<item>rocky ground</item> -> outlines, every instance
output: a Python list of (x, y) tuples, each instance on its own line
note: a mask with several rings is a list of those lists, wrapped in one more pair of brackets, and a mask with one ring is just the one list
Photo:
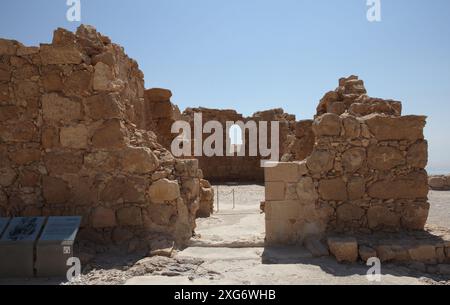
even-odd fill
[[(430, 284), (435, 285), (450, 284), (450, 277), (428, 274), (421, 271), (421, 266), (406, 266), (390, 264), (382, 264), (382, 281), (378, 283), (370, 283), (366, 277), (368, 267), (363, 264), (338, 264), (332, 257), (314, 258), (305, 248), (297, 247), (264, 248), (264, 215), (259, 212), (259, 203), (264, 199), (264, 188), (258, 185), (228, 186), (221, 185), (219, 189), (219, 211), (211, 217), (197, 220), (196, 237), (192, 239), (189, 247), (175, 254), (172, 258), (162, 257), (145, 258), (145, 253), (125, 256), (118, 253), (100, 256), (84, 267), (83, 275), (71, 283), (62, 283), (56, 280), (0, 281), (0, 284), (70, 284), (75, 285), (94, 284), (126, 284), (130, 285), (163, 284), (185, 285), (194, 284), (357, 284), (365, 285), (370, 284)], [(441, 227), (450, 227), (450, 192), (440, 192), (432, 191), (430, 195), (431, 211), (428, 224)], [(235, 192), (235, 205), (233, 209), (233, 188)]]

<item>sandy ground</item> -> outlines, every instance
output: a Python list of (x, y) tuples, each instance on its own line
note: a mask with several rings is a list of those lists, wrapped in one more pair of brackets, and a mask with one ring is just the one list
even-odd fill
[[(219, 211), (210, 218), (197, 220), (197, 237), (192, 239), (190, 246), (177, 254), (177, 258), (196, 258), (204, 261), (201, 266), (215, 275), (208, 278), (179, 276), (169, 278), (148, 276), (134, 277), (125, 282), (130, 285), (161, 284), (215, 284), (219, 283), (228, 284), (316, 284), (320, 285), (347, 284), (368, 285), (391, 284), (401, 285), (408, 284), (445, 284), (448, 279), (420, 273), (405, 267), (388, 264), (382, 266), (382, 279), (380, 283), (369, 282), (366, 276), (369, 267), (362, 264), (339, 264), (332, 258), (313, 258), (309, 252), (303, 248), (284, 247), (267, 249), (263, 247), (264, 235), (264, 215), (259, 212), (259, 203), (264, 200), (264, 187), (255, 185), (241, 186), (227, 186), (219, 185)], [(449, 228), (450, 220), (450, 192), (431, 192), (430, 199), (432, 205), (429, 223)], [(235, 189), (235, 204), (233, 205), (232, 189)]]
[(447, 228), (450, 228), (450, 191), (430, 191), (429, 196), (429, 201), (431, 205), (430, 212), (428, 220), (428, 223), (431, 224)]
[[(366, 276), (368, 267), (363, 264), (339, 264), (332, 258), (313, 258), (309, 252), (301, 247), (264, 248), (264, 214), (260, 214), (260, 202), (264, 200), (264, 187), (257, 185), (228, 186), (220, 185), (218, 210), (212, 217), (197, 220), (196, 236), (191, 240), (189, 247), (179, 252), (172, 258), (158, 257), (142, 258), (144, 256), (116, 256), (98, 257), (95, 263), (85, 267), (83, 276), (69, 284), (109, 284), (150, 285), (159, 284), (184, 285), (199, 284), (203, 285), (226, 284), (241, 284), (245, 285), (260, 284), (311, 284), (326, 285), (340, 284), (374, 285), (393, 284), (398, 285), (421, 284), (450, 284), (450, 277), (445, 277), (422, 273), (403, 266), (388, 264), (382, 266), (382, 282), (369, 282)], [(431, 209), (429, 219), (429, 224), (450, 228), (450, 192), (437, 192), (431, 191), (430, 196)], [(66, 284), (56, 280), (41, 280), (23, 281), (0, 280), (0, 284)], [(233, 188), (235, 192), (233, 205)]]

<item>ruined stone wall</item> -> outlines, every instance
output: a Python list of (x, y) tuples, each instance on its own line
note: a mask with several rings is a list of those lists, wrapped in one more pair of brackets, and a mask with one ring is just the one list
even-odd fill
[(427, 160), (427, 143), (424, 139), (423, 130), (426, 118), (422, 116), (401, 116), (401, 103), (394, 101), (389, 101), (367, 97), (362, 81), (353, 76), (347, 79), (341, 79), (338, 89), (325, 95), (318, 108), (318, 114), (312, 126), (316, 138), (312, 154), (303, 161), (282, 163), (265, 171), (266, 191), (265, 211), (266, 215), (266, 238), (268, 243), (296, 243), (311, 235), (322, 235), (328, 232), (339, 232), (354, 231), (371, 233), (375, 231), (422, 230), (428, 217), (429, 205), (427, 201), (428, 188), (426, 168)]
[(175, 136), (171, 131), (172, 124), (178, 120), (182, 119), (181, 113), (179, 109), (176, 105), (172, 104), (170, 100), (172, 96), (171, 90), (156, 88), (145, 90), (144, 97), (145, 98), (144, 113), (145, 129), (154, 131), (156, 133), (159, 143), (169, 150), (170, 150), (171, 144)]
[[(246, 123), (249, 121), (254, 121), (258, 124), (262, 120), (268, 122), (268, 145), (271, 146), (270, 137), (270, 122), (275, 121), (279, 121), (279, 144), (280, 158), (284, 158), (288, 160), (293, 160), (302, 159), (309, 154), (312, 149), (313, 143), (312, 131), (311, 127), (312, 121), (307, 121), (295, 122), (295, 116), (287, 114), (281, 109), (270, 110), (256, 113), (250, 117), (245, 117), (233, 110), (222, 110), (202, 108), (190, 108), (184, 111), (181, 118), (191, 123), (192, 131), (194, 126), (194, 113), (201, 113), (203, 117), (203, 122), (212, 121), (217, 121), (221, 123), (224, 128), (224, 144), (226, 137), (226, 122), (240, 122)], [(246, 153), (244, 157), (238, 156), (226, 156), (226, 146), (222, 156), (207, 157), (205, 156), (197, 157), (205, 178), (211, 181), (218, 182), (264, 182), (264, 171), (260, 162), (263, 158), (259, 153), (259, 149), (257, 156), (250, 156), (249, 151), (249, 133), (246, 131), (245, 149)], [(203, 134), (204, 141), (210, 134)]]
[(123, 244), (137, 237), (144, 238), (150, 235), (166, 235), (181, 245), (190, 237), (195, 226), (195, 218), (199, 205), (201, 171), (196, 160), (177, 160), (158, 142), (150, 127), (156, 122), (149, 121), (145, 111), (143, 75), (135, 61), (127, 57), (122, 47), (118, 46), (89, 26), (80, 26), (76, 33), (60, 29), (56, 30), (51, 44), (42, 44), (38, 47), (26, 47), (16, 41), (0, 39), (0, 216), (83, 215), (82, 235), (98, 236), (97, 240), (117, 242)]
[(447, 176), (441, 175), (433, 175), (435, 176), (430, 176), (428, 180), (430, 189), (440, 191), (446, 191), (450, 190), (450, 175), (445, 175)]
[[(170, 101), (172, 94), (168, 89), (153, 88), (145, 91), (144, 118), (146, 129), (155, 131), (159, 142), (170, 151), (171, 143), (177, 135), (171, 133), (171, 125), (178, 120), (183, 120), (190, 123), (192, 132), (192, 139), (194, 135), (194, 113), (201, 113), (203, 118), (203, 124), (209, 121), (217, 121), (221, 123), (224, 129), (224, 142), (226, 138), (226, 123), (239, 121), (246, 123), (251, 120), (256, 122), (265, 121), (269, 122), (280, 121), (279, 145), (280, 159), (285, 161), (302, 160), (311, 153), (314, 143), (314, 135), (312, 131), (312, 120), (295, 121), (295, 116), (286, 113), (281, 109), (276, 109), (258, 112), (249, 117), (245, 117), (234, 110), (225, 110), (202, 108), (188, 108), (181, 114), (179, 108)], [(226, 156), (225, 148), (222, 156), (207, 157), (203, 156), (197, 157), (205, 178), (214, 182), (264, 182), (264, 172), (260, 165), (261, 156), (248, 156), (248, 131), (246, 140), (246, 157)], [(210, 134), (203, 134), (204, 141)], [(270, 137), (270, 123), (268, 129)]]

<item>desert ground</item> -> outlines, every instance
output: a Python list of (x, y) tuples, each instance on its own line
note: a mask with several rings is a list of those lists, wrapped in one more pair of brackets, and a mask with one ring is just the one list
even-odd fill
[[(424, 273), (420, 264), (410, 265), (382, 264), (382, 282), (368, 282), (366, 275), (368, 268), (363, 263), (351, 264), (339, 264), (333, 257), (315, 258), (303, 247), (264, 248), (264, 214), (260, 213), (260, 203), (264, 198), (264, 187), (259, 185), (214, 185), (215, 190), (219, 190), (219, 210), (211, 217), (197, 220), (196, 236), (191, 240), (189, 247), (176, 253), (172, 258), (164, 257), (154, 257), (142, 258), (146, 255), (124, 255), (120, 253), (97, 257), (93, 262), (83, 268), (83, 275), (70, 283), (62, 282), (54, 279), (24, 280), (1, 280), (0, 284), (72, 284), (76, 285), (97, 284), (155, 285), (160, 284), (185, 285), (200, 284), (242, 284), (246, 285), (259, 284), (286, 284), (290, 285), (314, 284), (341, 285), (346, 284), (369, 285), (407, 285), (412, 284), (425, 285), (430, 284), (435, 285), (450, 284), (450, 277), (440, 276)], [(428, 226), (447, 228), (450, 223), (450, 192), (430, 191), (431, 208)], [(233, 207), (233, 188), (235, 203)]]

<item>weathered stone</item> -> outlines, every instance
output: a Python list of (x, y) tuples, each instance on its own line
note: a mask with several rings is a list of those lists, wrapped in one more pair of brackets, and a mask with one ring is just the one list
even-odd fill
[(167, 201), (172, 201), (176, 199), (180, 196), (180, 190), (179, 185), (177, 181), (171, 181), (167, 179), (162, 179), (153, 183), (150, 187), (148, 193), (151, 201), (155, 203), (163, 203)]
[(387, 207), (381, 206), (376, 206), (369, 208), (367, 213), (368, 223), (369, 228), (373, 229), (386, 228), (395, 228), (399, 227), (400, 221), (400, 216), (394, 212), (389, 210)]
[(413, 116), (393, 117), (378, 115), (371, 115), (364, 118), (365, 122), (369, 127), (372, 134), (376, 137), (378, 141), (395, 140), (404, 140), (415, 141), (423, 139), (423, 129), (426, 123), (426, 117), (422, 116)]
[(115, 79), (113, 71), (111, 67), (107, 65), (102, 62), (98, 62), (95, 66), (95, 70), (93, 78), (93, 86), (94, 90), (99, 91), (117, 91), (116, 85), (114, 81)]
[(389, 243), (391, 244), (382, 244), (376, 247), (377, 253), (379, 258), (381, 262), (385, 262), (394, 261), (401, 262), (410, 261), (411, 259), (409, 255), (408, 250), (407, 248), (401, 245), (395, 244)]
[(371, 258), (375, 258), (377, 257), (377, 253), (376, 250), (370, 247), (364, 246), (360, 246), (359, 249), (359, 255), (362, 261), (366, 262)]
[(439, 274), (444, 275), (450, 275), (450, 264), (439, 264), (438, 266), (438, 270)]
[(342, 205), (337, 208), (337, 219), (338, 223), (344, 223), (354, 221), (359, 221), (365, 215), (365, 211), (361, 208), (354, 204), (347, 203)]
[(109, 40), (107, 38), (98, 33), (94, 26), (87, 25), (81, 25), (77, 28), (76, 35), (77, 41), (86, 52), (90, 56), (96, 55), (100, 53), (104, 50), (104, 42)]
[(39, 47), (33, 47), (19, 46), (17, 50), (17, 56), (28, 56), (33, 55), (39, 53)]
[(122, 244), (130, 240), (134, 237), (134, 234), (129, 230), (121, 227), (117, 227), (113, 230), (112, 235), (112, 239), (115, 244), (120, 245), (124, 245)]
[(339, 115), (343, 114), (346, 110), (346, 106), (344, 102), (336, 102), (328, 104), (327, 111), (329, 113)]
[(321, 242), (321, 240), (315, 237), (306, 237), (304, 241), (304, 245), (309, 252), (315, 257), (320, 257), (329, 256), (329, 252), (327, 247)]
[(41, 142), (43, 148), (46, 149), (50, 149), (59, 146), (59, 136), (58, 129), (54, 127), (50, 126), (45, 126), (42, 131)]
[(70, 197), (70, 190), (68, 184), (64, 181), (58, 178), (47, 176), (43, 176), (43, 195), (47, 202), (51, 204), (61, 204), (66, 202)]
[(62, 91), (63, 87), (62, 72), (58, 69), (53, 66), (46, 66), (48, 67), (43, 68), (41, 79), (44, 90), (48, 93), (53, 92)]
[(161, 226), (168, 226), (173, 222), (176, 217), (177, 213), (177, 209), (175, 205), (159, 204), (156, 203), (151, 206), (153, 207), (148, 208), (143, 211), (144, 223), (153, 225), (154, 224)]
[(163, 102), (170, 101), (171, 97), (172, 97), (172, 93), (170, 90), (159, 88), (153, 88), (145, 91), (146, 98), (148, 101), (155, 102)]
[(119, 95), (112, 93), (107, 94), (105, 93), (94, 95), (89, 97), (84, 100), (85, 110), (87, 115), (94, 120), (107, 119), (111, 119), (115, 118), (120, 119), (122, 118), (122, 113), (124, 112), (124, 108), (119, 99)]
[(344, 136), (347, 138), (352, 139), (357, 138), (360, 136), (361, 130), (359, 121), (354, 117), (350, 116), (347, 116), (342, 119), (344, 131)]
[(330, 171), (334, 166), (334, 155), (330, 152), (323, 150), (314, 150), (310, 157), (307, 158), (307, 166), (309, 170), (313, 173), (322, 173)]
[(164, 240), (160, 240), (152, 241), (151, 243), (151, 247), (150, 254), (149, 252), (150, 257), (157, 256), (167, 257), (171, 257), (174, 249), (174, 241), (173, 241), (165, 239)]
[(406, 204), (403, 208), (401, 222), (404, 228), (411, 230), (423, 230), (427, 221), (429, 213), (430, 205), (427, 201), (424, 203)]
[(11, 79), (11, 67), (8, 65), (7, 65), (0, 63), (0, 81), (7, 82), (9, 82)]
[(365, 187), (365, 182), (363, 177), (352, 177), (348, 182), (347, 186), (348, 196), (349, 200), (356, 200), (361, 199), (364, 195), (366, 190)]
[(41, 61), (45, 65), (53, 65), (76, 64), (80, 64), (83, 59), (82, 55), (79, 50), (73, 47), (59, 47), (48, 45), (41, 45), (40, 52)]
[(5, 105), (6, 104), (12, 104), (10, 94), (10, 89), (8, 84), (6, 83), (0, 83), (0, 103)]
[(358, 258), (358, 244), (356, 238), (346, 237), (333, 237), (327, 239), (328, 244), (330, 251), (336, 258), (338, 262), (356, 262)]
[(0, 123), (0, 140), (7, 142), (33, 142), (38, 141), (38, 134), (36, 126), (33, 122), (29, 121), (14, 121), (16, 122), (6, 125)]
[(96, 208), (95, 208), (92, 214), (92, 226), (95, 228), (108, 228), (115, 227), (117, 224), (115, 212), (111, 209), (102, 207), (98, 207)]
[(0, 55), (6, 55), (11, 56), (16, 54), (17, 48), (17, 44), (15, 41), (11, 40), (4, 39), (0, 38)]
[(323, 115), (314, 121), (312, 128), (316, 136), (336, 136), (340, 135), (341, 131), (341, 122), (339, 116), (335, 114), (328, 113)]
[(407, 162), (410, 166), (418, 168), (424, 168), (427, 166), (428, 160), (428, 145), (427, 141), (419, 141), (409, 147), (407, 155)]
[(339, 97), (337, 93), (338, 92), (332, 91), (328, 92), (327, 92), (321, 100), (317, 108), (317, 112), (319, 116), (320, 115), (327, 112), (328, 110), (329, 105), (337, 101), (338, 101)]
[(94, 56), (92, 59), (92, 63), (94, 66), (98, 63), (101, 62), (113, 68), (116, 63), (116, 60), (115, 55), (111, 52), (105, 52)]
[(347, 195), (347, 187), (345, 183), (342, 179), (343, 178), (334, 178), (336, 179), (321, 180), (319, 184), (319, 193), (321, 198), (325, 200), (330, 200), (343, 201), (347, 200), (348, 196)]
[(51, 93), (43, 95), (42, 99), (42, 103), (43, 115), (45, 120), (51, 122), (57, 122), (61, 121), (66, 122), (70, 122), (81, 118), (81, 107), (80, 103), (71, 100), (66, 98), (62, 97), (55, 93)]
[(368, 151), (368, 163), (370, 167), (375, 169), (382, 170), (389, 170), (395, 167), (400, 165), (404, 165), (406, 161), (401, 151), (396, 148), (392, 147), (384, 146), (371, 146)]
[(23, 170), (20, 175), (20, 183), (22, 187), (34, 187), (38, 185), (40, 181), (40, 174), (30, 170)]
[(44, 160), (47, 170), (51, 173), (57, 175), (69, 174), (73, 174), (77, 173), (81, 170), (83, 161), (82, 155), (77, 153), (63, 152), (50, 152), (45, 154)]
[(90, 94), (92, 90), (92, 75), (90, 71), (84, 70), (74, 71), (64, 82), (63, 91), (66, 96), (85, 96)]
[(285, 183), (283, 182), (266, 182), (265, 187), (265, 200), (272, 201), (280, 201), (285, 199), (286, 194), (286, 190)]
[(318, 194), (315, 186), (313, 180), (309, 177), (302, 177), (297, 184), (296, 190), (298, 198), (301, 204), (312, 204), (316, 202), (318, 198)]
[[(135, 180), (127, 179), (124, 177), (115, 177), (108, 181), (103, 189), (100, 193), (100, 200), (103, 202), (113, 203), (120, 202), (124, 202), (135, 203), (140, 202), (144, 200), (145, 185), (145, 181), (139, 182)], [(142, 188), (141, 192), (138, 187)]]
[(95, 148), (101, 148), (110, 149), (119, 148), (123, 148), (127, 145), (126, 136), (126, 129), (124, 125), (121, 121), (116, 119), (111, 119), (113, 120), (106, 121), (94, 134), (92, 138), (92, 143)]
[[(21, 80), (25, 81), (39, 78), (39, 71), (37, 67), (33, 65), (28, 64), (24, 64), (24, 65), (15, 69), (13, 73), (13, 76), (15, 80)], [(37, 86), (32, 86), (34, 92), (35, 91)], [(36, 96), (36, 93), (33, 93), (32, 96)], [(32, 84), (30, 84), (26, 82), (25, 84), (31, 85)]]
[(122, 166), (123, 170), (131, 173), (144, 174), (152, 172), (156, 170), (159, 165), (159, 161), (153, 152), (149, 148), (143, 147), (129, 147), (124, 151), (124, 155), (122, 161)]
[(75, 180), (70, 182), (72, 190), (71, 197), (71, 201), (81, 206), (88, 206), (96, 204), (99, 200), (98, 191), (99, 186), (98, 185), (99, 182), (94, 179), (87, 177), (77, 177)]
[(80, 124), (74, 126), (61, 128), (60, 133), (60, 141), (62, 146), (70, 148), (79, 149), (86, 148), (88, 144), (88, 131), (85, 125)]
[(35, 149), (29, 148), (31, 149), (22, 149), (18, 151), (12, 152), (9, 154), (9, 158), (17, 164), (20, 165), (24, 165), (29, 164), (33, 162), (39, 161), (41, 157), (41, 152), (39, 149)]
[(10, 167), (6, 167), (4, 168), (0, 168), (0, 185), (4, 187), (7, 187), (13, 184), (17, 177), (17, 172), (13, 169)]
[(5, 122), (11, 120), (18, 120), (20, 116), (20, 108), (16, 106), (4, 106), (0, 107), (0, 120), (1, 122)]
[(272, 182), (282, 181), (287, 182), (297, 182), (299, 177), (299, 164), (292, 162), (278, 162), (273, 164), (276, 166), (265, 167), (265, 181)]
[(415, 172), (417, 173), (412, 173), (406, 176), (400, 176), (390, 180), (385, 180), (379, 181), (369, 186), (368, 193), (372, 198), (387, 199), (405, 199), (426, 198), (428, 193), (428, 186), (427, 177), (425, 173), (421, 172)]
[(411, 247), (408, 251), (410, 256), (412, 260), (425, 263), (427, 262), (431, 263), (435, 263), (437, 258), (436, 255), (436, 249), (434, 245), (430, 245), (422, 244), (424, 245), (419, 245)]
[(363, 165), (366, 159), (366, 153), (364, 149), (362, 148), (353, 148), (344, 152), (342, 156), (342, 165), (345, 171), (348, 172), (354, 172), (360, 169)]
[(124, 207), (126, 208), (122, 208), (117, 211), (117, 219), (119, 224), (125, 226), (142, 226), (142, 216), (141, 209), (138, 207)]
[(441, 190), (445, 188), (446, 186), (446, 178), (442, 176), (433, 176), (435, 177), (431, 177), (428, 179), (428, 183), (431, 189)]

